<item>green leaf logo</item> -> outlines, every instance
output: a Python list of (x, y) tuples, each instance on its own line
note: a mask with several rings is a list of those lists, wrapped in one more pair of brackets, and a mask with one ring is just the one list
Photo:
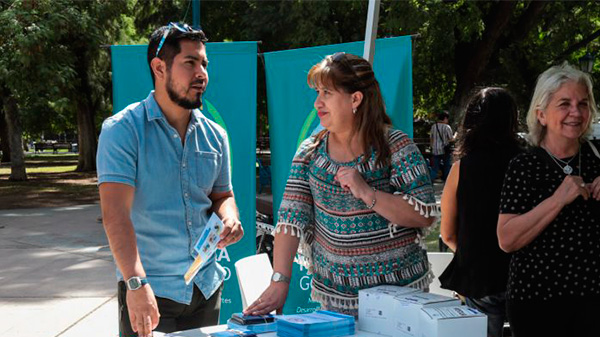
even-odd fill
[(311, 126), (316, 118), (317, 114), (317, 111), (314, 107), (308, 115), (304, 122), (297, 140), (297, 144), (296, 149), (298, 149), (301, 143), (312, 133), (313, 129), (310, 129)]
[[(219, 125), (224, 128), (227, 134), (229, 135), (226, 124), (224, 120), (218, 111), (211, 102), (206, 99), (204, 99), (208, 112), (212, 117), (213, 120)], [(231, 170), (232, 173), (233, 171), (233, 164), (232, 160), (233, 156), (233, 148), (231, 145), (231, 137), (228, 137), (228, 143), (230, 151), (229, 162)]]

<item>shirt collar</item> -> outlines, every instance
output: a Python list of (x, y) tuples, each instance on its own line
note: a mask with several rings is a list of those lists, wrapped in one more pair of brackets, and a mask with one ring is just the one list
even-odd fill
[[(144, 101), (145, 109), (146, 107), (147, 120), (150, 121), (157, 119), (165, 119), (164, 115), (154, 96), (155, 92), (156, 91), (152, 90)], [(192, 124), (200, 122), (205, 117), (199, 109), (192, 109), (192, 115), (194, 120)]]
[(205, 117), (202, 112), (198, 109), (193, 109), (192, 111), (192, 115), (195, 120), (196, 123), (200, 123), (201, 120), (205, 118)]
[(147, 116), (147, 120), (150, 121), (157, 119), (165, 119), (165, 118), (158, 104), (155, 99), (154, 95), (155, 91), (153, 90), (152, 90), (144, 101), (144, 104)]

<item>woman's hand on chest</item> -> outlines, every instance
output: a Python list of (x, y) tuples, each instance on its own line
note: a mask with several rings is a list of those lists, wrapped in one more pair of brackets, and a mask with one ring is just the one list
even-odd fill
[(339, 182), (342, 188), (350, 191), (355, 198), (363, 200), (363, 201), (367, 199), (367, 195), (372, 192), (372, 188), (368, 185), (361, 174), (355, 168), (347, 167), (340, 167), (334, 179)]

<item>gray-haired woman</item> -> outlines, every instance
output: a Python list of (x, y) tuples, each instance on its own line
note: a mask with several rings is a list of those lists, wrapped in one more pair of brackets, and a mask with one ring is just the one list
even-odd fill
[(512, 252), (507, 290), (507, 312), (514, 336), (573, 336), (586, 335), (595, 328), (595, 319), (600, 316), (600, 307), (595, 304), (600, 295), (600, 159), (595, 145), (585, 139), (596, 112), (590, 76), (566, 64), (548, 69), (539, 77), (528, 113), (529, 140), (533, 148), (530, 152), (517, 156), (509, 165), (502, 192), (497, 231), (500, 247), (507, 252)]

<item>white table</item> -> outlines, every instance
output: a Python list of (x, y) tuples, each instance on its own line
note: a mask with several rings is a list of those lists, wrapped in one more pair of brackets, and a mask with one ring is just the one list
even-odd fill
[[(226, 330), (228, 325), (218, 325), (216, 326), (206, 327), (202, 328), (189, 330), (166, 334), (159, 332), (154, 332), (153, 336), (156, 337), (172, 336), (175, 337), (204, 337), (208, 336), (212, 333)], [(382, 337), (382, 335), (356, 330), (355, 337)], [(258, 334), (258, 336), (263, 337), (275, 337), (277, 336), (276, 332), (270, 332), (268, 333)], [(358, 327), (358, 324), (354, 325)]]

